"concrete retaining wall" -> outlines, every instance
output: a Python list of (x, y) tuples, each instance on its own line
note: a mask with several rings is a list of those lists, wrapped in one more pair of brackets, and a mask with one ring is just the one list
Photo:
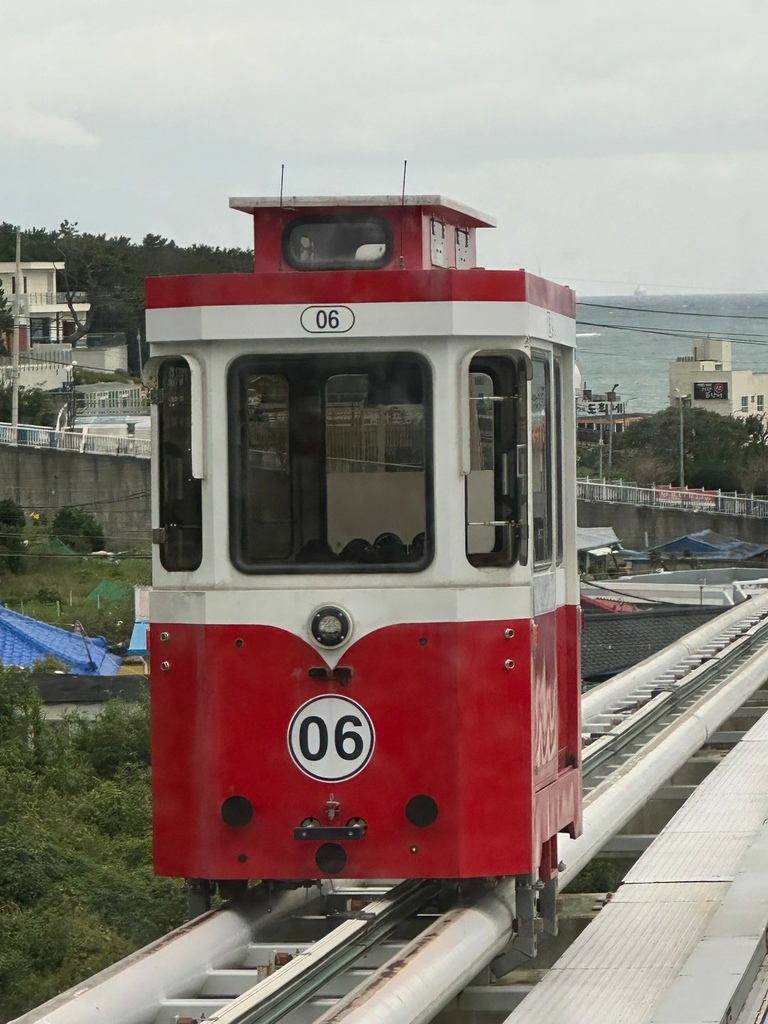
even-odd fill
[[(50, 521), (62, 505), (77, 505), (92, 513), (104, 529), (108, 546), (113, 549), (148, 542), (150, 537), (150, 459), (74, 453), (50, 449), (15, 448), (0, 445), (0, 499), (13, 498), (27, 512), (38, 511)], [(578, 501), (578, 521), (581, 526), (612, 526), (625, 547), (639, 549), (660, 544), (684, 534), (705, 529), (756, 543), (768, 542), (768, 521), (699, 511), (666, 509), (599, 502)]]
[(61, 506), (77, 506), (92, 514), (104, 529), (108, 549), (119, 550), (131, 545), (146, 543), (150, 540), (150, 459), (66, 452), (53, 449), (37, 449), (0, 446), (0, 499), (13, 498), (27, 513), (38, 512), (50, 522)]
[(638, 550), (659, 545), (686, 534), (708, 529), (723, 535), (751, 542), (768, 544), (768, 520), (720, 514), (702, 511), (667, 509), (600, 502), (578, 501), (578, 524), (583, 527), (602, 526), (612, 526), (625, 548)]

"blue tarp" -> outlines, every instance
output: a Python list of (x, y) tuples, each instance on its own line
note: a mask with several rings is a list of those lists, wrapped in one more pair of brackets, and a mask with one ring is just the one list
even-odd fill
[(86, 637), (83, 633), (73, 632), (42, 622), (0, 606), (0, 664), (29, 668), (36, 662), (48, 656), (54, 657), (66, 667), (69, 672), (84, 675), (113, 675), (119, 672), (122, 658), (109, 652), (107, 642), (101, 637)]
[(669, 555), (683, 556), (689, 554), (706, 561), (742, 561), (757, 557), (768, 551), (768, 543), (759, 544), (743, 541), (736, 538), (726, 537), (710, 530), (702, 530), (676, 538), (664, 544), (638, 552), (621, 552), (634, 560), (648, 559), (652, 551), (662, 556)]
[(136, 620), (133, 629), (127, 653), (129, 655), (146, 657), (149, 653), (147, 643), (148, 622), (144, 620)]

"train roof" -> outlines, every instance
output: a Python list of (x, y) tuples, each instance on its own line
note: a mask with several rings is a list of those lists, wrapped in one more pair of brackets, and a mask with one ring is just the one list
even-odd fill
[(495, 219), (462, 203), (441, 195), (405, 195), (363, 196), (348, 195), (344, 196), (286, 196), (230, 197), (229, 207), (252, 215), (258, 210), (274, 208), (295, 209), (364, 208), (400, 207), (421, 208), (426, 214), (457, 214), (464, 224), (471, 227), (497, 227)]

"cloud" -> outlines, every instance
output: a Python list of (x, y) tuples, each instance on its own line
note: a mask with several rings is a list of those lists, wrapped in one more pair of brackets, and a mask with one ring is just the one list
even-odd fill
[[(227, 210), (227, 195), (275, 194), (284, 161), (287, 193), (396, 193), (407, 157), (409, 192), (443, 192), (499, 216), (500, 228), (481, 242), (489, 265), (520, 266), (588, 278), (759, 286), (768, 256), (768, 210), (761, 194), (768, 165), (768, 68), (762, 43), (768, 33), (766, 0), (581, 0), (481, 0), (392, 0), (386, 5), (349, 0), (219, 0), (134, 0), (130, 5), (91, 0), (36, 0), (34, 21), (17, 5), (3, 14), (4, 80), (20, 87), (26, 113), (16, 117), (13, 95), (0, 113), (0, 134), (13, 153), (0, 170), (5, 216), (23, 224), (77, 220), (88, 230), (142, 237), (148, 230), (187, 242), (250, 244), (248, 219)], [(58, 160), (63, 147), (91, 147), (88, 160)], [(34, 140), (36, 161), (25, 159)]]
[(15, 141), (42, 143), (56, 147), (75, 148), (95, 148), (99, 145), (97, 138), (73, 118), (44, 112), (32, 109), (14, 109), (10, 108), (0, 109), (0, 134), (5, 146)]

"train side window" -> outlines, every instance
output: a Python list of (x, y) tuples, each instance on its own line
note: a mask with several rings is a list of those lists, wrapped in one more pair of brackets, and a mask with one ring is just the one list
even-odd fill
[(202, 559), (202, 514), (201, 481), (192, 476), (192, 417), (191, 372), (188, 362), (180, 358), (162, 362), (158, 372), (159, 472), (160, 560), (166, 571), (192, 571), (198, 568)]
[(530, 440), (531, 460), (530, 494), (534, 560), (536, 567), (542, 568), (551, 563), (552, 557), (552, 444), (552, 425), (550, 383), (550, 367), (546, 357), (534, 356), (531, 387), (531, 436)]
[(283, 258), (290, 267), (296, 270), (380, 269), (391, 261), (393, 253), (393, 236), (390, 224), (383, 217), (337, 216), (295, 218), (285, 228), (282, 241)]
[(469, 417), (470, 467), (465, 482), (466, 524), (466, 552), (469, 562), (475, 566), (511, 565), (517, 558), (523, 533), (520, 512), (524, 481), (518, 472), (519, 398), (519, 375), (515, 362), (506, 357), (477, 355), (469, 365)]
[(558, 565), (562, 564), (564, 547), (563, 483), (564, 479), (563, 468), (563, 415), (562, 392), (562, 368), (560, 359), (555, 357), (553, 366), (554, 378), (555, 422), (555, 459), (556, 471), (555, 475), (556, 527), (556, 561)]

